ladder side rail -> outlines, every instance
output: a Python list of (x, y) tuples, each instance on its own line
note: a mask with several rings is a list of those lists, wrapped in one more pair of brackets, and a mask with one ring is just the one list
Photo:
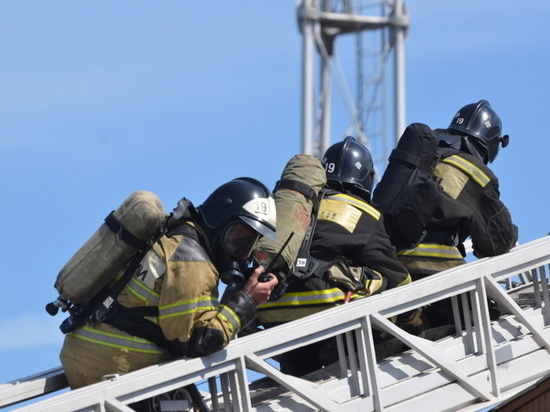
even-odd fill
[(35, 398), (53, 393), (68, 388), (68, 383), (62, 368), (58, 367), (7, 383), (0, 385), (0, 408), (9, 406), (21, 402), (30, 400)]
[[(30, 412), (92, 411), (106, 400), (117, 399), (124, 403), (132, 403), (192, 384), (201, 382), (211, 377), (222, 375), (235, 369), (235, 363), (223, 360), (206, 367), (202, 358), (176, 360), (147, 367), (131, 373), (117, 377), (62, 394), (16, 410)], [(219, 353), (212, 357), (219, 359)]]
[[(239, 339), (232, 343), (224, 350), (203, 358), (178, 360), (146, 368), (123, 376), (113, 381), (100, 383), (61, 395), (53, 400), (46, 400), (24, 410), (51, 411), (69, 410), (60, 406), (67, 402), (83, 410), (104, 400), (117, 399), (124, 403), (134, 402), (223, 373), (234, 371), (237, 367), (235, 361), (252, 353), (261, 359), (266, 359), (289, 350), (360, 328), (365, 314), (369, 313), (377, 322), (442, 298), (474, 290), (476, 281), (484, 277), (488, 288), (494, 295), (500, 295), (500, 300), (513, 307), (515, 303), (497, 282), (506, 278), (550, 263), (550, 238), (543, 238), (515, 248), (505, 255), (484, 259), (443, 272), (421, 281), (338, 307), (268, 330)], [(549, 347), (548, 339), (533, 325), (516, 304), (514, 315), (527, 324), (539, 344)], [(410, 340), (411, 336), (398, 328), (391, 331), (394, 336)], [(429, 350), (429, 346), (421, 343), (418, 347), (423, 350)], [(480, 396), (487, 398), (487, 391), (481, 391)], [(56, 408), (50, 408), (54, 401)], [(415, 345), (419, 341), (412, 339)], [(461, 371), (455, 370), (459, 376)]]

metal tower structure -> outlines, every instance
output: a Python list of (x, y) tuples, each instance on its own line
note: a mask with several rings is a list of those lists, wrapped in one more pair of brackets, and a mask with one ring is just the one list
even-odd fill
[[(300, 0), (297, 9), (298, 21), (303, 43), (302, 80), (302, 152), (320, 157), (331, 143), (331, 138), (337, 141), (350, 134), (371, 149), (377, 171), (384, 169), (387, 158), (405, 127), (405, 60), (404, 45), (410, 21), (403, 0)], [(338, 110), (349, 117), (348, 124), (332, 124), (332, 114), (336, 114)], [(338, 88), (343, 108), (333, 105), (333, 85)]]

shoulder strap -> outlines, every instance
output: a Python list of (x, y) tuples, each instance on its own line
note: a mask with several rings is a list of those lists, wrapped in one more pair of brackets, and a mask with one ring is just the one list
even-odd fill
[(183, 223), (176, 226), (171, 227), (167, 234), (169, 236), (178, 235), (182, 235), (190, 238), (194, 240), (198, 243), (201, 243), (199, 234), (196, 228), (188, 224)]
[(105, 299), (115, 301), (126, 285), (138, 269), (141, 261), (145, 255), (152, 247), (166, 232), (166, 223), (169, 218), (168, 216), (158, 232), (148, 241), (132, 259), (131, 263), (117, 283), (107, 292), (107, 297), (102, 301), (104, 306), (106, 303)]
[(321, 261), (318, 259), (311, 256), (310, 250), (318, 218), (317, 217), (319, 206), (326, 193), (324, 189), (319, 192), (319, 194), (314, 205), (311, 216), (311, 220), (305, 236), (299, 249), (297, 254), (297, 258), (293, 267), (288, 277), (288, 282), (289, 284), (296, 280), (308, 278), (310, 276), (319, 268)]

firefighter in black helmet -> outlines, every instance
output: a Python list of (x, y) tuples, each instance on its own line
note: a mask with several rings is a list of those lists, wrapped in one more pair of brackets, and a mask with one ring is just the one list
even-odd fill
[[(510, 212), (500, 199), (499, 183), (497, 178), (487, 165), (495, 160), (501, 147), (506, 147), (510, 141), (508, 135), (502, 135), (502, 121), (486, 99), (462, 107), (454, 116), (446, 129), (435, 129), (434, 132), (440, 141), (439, 148), (440, 160), (435, 169), (434, 176), (441, 186), (444, 194), (426, 228), (427, 234), (419, 245), (412, 249), (398, 251), (398, 257), (405, 264), (414, 280), (466, 263), (464, 259), (466, 255), (464, 245), (466, 239), (471, 238), (474, 255), (478, 258), (499, 255), (507, 252), (516, 244), (518, 237), (518, 229), (512, 222)], [(432, 303), (425, 312), (427, 316), (425, 324), (434, 327), (454, 324), (450, 300)], [(498, 312), (494, 306), (493, 315), (498, 317)]]
[[(267, 328), (306, 316), (341, 304), (347, 301), (361, 298), (378, 291), (410, 283), (411, 279), (406, 269), (398, 260), (384, 228), (380, 212), (369, 204), (374, 177), (373, 162), (369, 150), (349, 135), (342, 141), (334, 144), (327, 149), (322, 160), (327, 179), (324, 196), (320, 203), (310, 253), (320, 264), (317, 270), (306, 279), (292, 282), (280, 299), (259, 306), (259, 320)], [(281, 372), (297, 376), (301, 376), (336, 360), (334, 350), (332, 354), (327, 348), (335, 348), (329, 340), (285, 353), (279, 357)], [(352, 271), (356, 274), (355, 278), (360, 279), (355, 290), (351, 288), (340, 275), (345, 275)]]
[(270, 190), (257, 180), (249, 178), (238, 178), (221, 185), (196, 209), (189, 203), (181, 203), (183, 211), (176, 208), (173, 215), (176, 219), (170, 225), (167, 232), (142, 259), (141, 266), (117, 299), (118, 311), (113, 317), (97, 324), (86, 324), (67, 335), (60, 357), (71, 388), (76, 388), (100, 381), (102, 376), (126, 373), (173, 358), (185, 356), (192, 357), (207, 355), (222, 349), (248, 323), (256, 317), (256, 305), (266, 301), (278, 280), (273, 276), (266, 282), (258, 282), (258, 276), (264, 271), (263, 267), (255, 269), (242, 288), (223, 304), (218, 303), (218, 281), (235, 277), (248, 258), (257, 240), (262, 236), (274, 237), (275, 231), (275, 205)]

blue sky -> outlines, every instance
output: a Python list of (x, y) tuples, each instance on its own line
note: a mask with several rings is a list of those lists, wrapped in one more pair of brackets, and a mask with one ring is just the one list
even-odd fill
[[(94, 2), (20, 0), (0, 3), (0, 171), (3, 200), (0, 204), (4, 296), (0, 303), (0, 327), (4, 337), (0, 343), (0, 383), (57, 366), (63, 336), (57, 328), (63, 317), (49, 317), (43, 307), (57, 296), (52, 284), (61, 267), (101, 224), (105, 216), (135, 190), (144, 189), (157, 193), (169, 212), (183, 195), (199, 205), (218, 184), (243, 175), (256, 177), (272, 188), (287, 160), (300, 151), (301, 38), (296, 21), (295, 2), (283, 0), (190, 2), (169, 0), (161, 2), (98, 0)], [(503, 119), (504, 132), (512, 137), (509, 147), (501, 151), (492, 168), (500, 178), (502, 199), (507, 203), (520, 230), (521, 244), (545, 236), (550, 230), (546, 209), (548, 138), (550, 87), (546, 75), (550, 62), (549, 2), (538, 0), (521, 5), (516, 2), (470, 0), (434, 2), (407, 0), (411, 23), (406, 45), (407, 77), (407, 123), (422, 122), (434, 127), (446, 127), (458, 107), (486, 98)], [(341, 115), (333, 117), (333, 141), (341, 140), (349, 119)]]

